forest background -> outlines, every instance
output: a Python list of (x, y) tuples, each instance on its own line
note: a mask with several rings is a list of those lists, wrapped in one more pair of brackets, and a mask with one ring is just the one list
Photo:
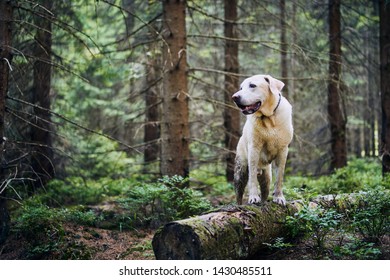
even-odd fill
[[(2, 0), (0, 6), (0, 49), (1, 63), (0, 98), (1, 168), (0, 177), (1, 243), (5, 243), (9, 235), (23, 236), (27, 245), (15, 258), (41, 258), (57, 256), (63, 247), (66, 234), (63, 222), (72, 222), (119, 230), (153, 229), (173, 219), (187, 217), (234, 200), (232, 183), (235, 147), (245, 119), (230, 99), (244, 78), (257, 74), (269, 74), (285, 83), (283, 94), (293, 106), (294, 139), (290, 147), (286, 175), (285, 191), (287, 199), (306, 199), (321, 194), (349, 193), (376, 189), (383, 193), (390, 185), (385, 174), (389, 171), (389, 155), (385, 143), (389, 143), (389, 65), (388, 53), (381, 51), (389, 40), (389, 4), (384, 1), (312, 1), (300, 0), (260, 1), (256, 0), (176, 1), (100, 0), (52, 1)], [(82, 246), (59, 258), (91, 258), (91, 252)], [(37, 238), (35, 230), (46, 228)], [(49, 241), (49, 236), (56, 236), (56, 242)], [(0, 251), (13, 251), (6, 246)]]

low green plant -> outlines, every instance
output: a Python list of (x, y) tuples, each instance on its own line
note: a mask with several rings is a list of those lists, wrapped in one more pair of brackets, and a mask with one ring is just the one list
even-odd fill
[(80, 225), (93, 226), (97, 225), (95, 224), (100, 221), (102, 217), (98, 216), (91, 210), (85, 210), (83, 206), (76, 206), (78, 207), (66, 208), (60, 210), (62, 213), (64, 221), (65, 221)]
[(101, 178), (96, 180), (87, 179), (80, 177), (68, 177), (64, 180), (57, 180), (57, 179), (50, 181), (46, 187), (38, 192), (34, 197), (42, 203), (54, 207), (58, 207), (70, 205), (91, 205), (96, 204), (104, 200), (106, 197), (119, 195), (123, 193), (133, 184), (138, 183), (137, 179), (130, 178), (122, 179)]
[(288, 242), (285, 242), (285, 239), (282, 237), (278, 237), (271, 243), (263, 243), (263, 244), (272, 249), (280, 250), (283, 249), (289, 248), (294, 246), (294, 245)]
[(127, 214), (127, 220), (123, 221), (130, 223), (130, 228), (139, 225), (144, 226), (149, 225), (153, 227), (157, 227), (162, 224), (173, 220), (186, 218), (193, 215), (196, 215), (211, 209), (210, 202), (203, 198), (201, 193), (190, 188), (183, 187), (188, 183), (188, 178), (184, 178), (180, 176), (174, 176), (172, 177), (163, 177), (155, 183), (143, 184), (130, 188), (124, 198), (118, 199), (123, 208), (127, 209), (132, 215)]
[(64, 208), (51, 208), (38, 202), (37, 200), (31, 199), (26, 201), (18, 210), (13, 213), (13, 223), (12, 230), (16, 235), (25, 239), (28, 244), (25, 258), (30, 259), (44, 259), (53, 257), (61, 259), (71, 259), (87, 258), (89, 253), (82, 248), (82, 244), (70, 243), (66, 241), (66, 233), (63, 225), (68, 222), (84, 225), (93, 226), (96, 222), (98, 218), (92, 211), (85, 211), (82, 207)]
[(374, 159), (365, 158), (363, 159), (354, 159), (349, 161), (347, 166), (336, 170), (334, 173), (329, 175), (316, 177), (312, 176), (287, 176), (285, 182), (285, 187), (284, 191), (286, 196), (290, 199), (308, 199), (319, 195), (330, 194), (352, 193), (362, 191), (368, 191), (377, 187), (378, 186), (382, 186), (387, 189), (390, 189), (390, 177), (383, 179), (381, 169), (380, 162)]
[(379, 259), (382, 253), (378, 248), (376, 248), (374, 243), (368, 242), (363, 241), (355, 238), (352, 242), (348, 242), (340, 246), (336, 246), (333, 250), (335, 257), (345, 258), (345, 257), (358, 260), (366, 260)]
[(19, 209), (20, 214), (15, 217), (13, 224), (12, 231), (24, 238), (25, 238), (29, 245), (27, 253), (27, 258), (34, 259), (38, 259), (45, 255), (57, 250), (62, 239), (64, 235), (64, 231), (61, 220), (57, 211), (53, 211), (48, 207), (44, 205), (39, 205), (27, 204)]
[(317, 249), (321, 250), (325, 249), (325, 242), (327, 237), (339, 226), (342, 215), (331, 209), (326, 209), (321, 206), (314, 207), (305, 206), (302, 210), (292, 216), (288, 216), (286, 219), (286, 223), (293, 237), (297, 237), (308, 238), (314, 241)]
[(62, 220), (59, 215), (58, 211), (51, 209), (45, 205), (33, 204), (26, 204), (19, 209), (19, 214), (13, 219), (14, 223), (12, 229), (12, 230), (26, 238), (30, 243), (40, 242), (43, 240), (47, 241), (48, 240), (50, 241), (55, 240), (63, 236)]
[(390, 230), (390, 193), (382, 189), (375, 189), (368, 192), (359, 193), (357, 206), (352, 213), (352, 227), (356, 229), (363, 237), (365, 241), (378, 243), (385, 234), (389, 234)]

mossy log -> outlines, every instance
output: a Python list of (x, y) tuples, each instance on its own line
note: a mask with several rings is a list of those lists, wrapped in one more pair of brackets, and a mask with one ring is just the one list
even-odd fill
[[(256, 254), (265, 247), (264, 243), (271, 243), (277, 237), (281, 237), (286, 236), (287, 232), (284, 222), (287, 216), (292, 215), (300, 210), (303, 205), (302, 201), (293, 201), (284, 206), (269, 202), (264, 203), (260, 206), (250, 205), (243, 205), (239, 206), (233, 205), (226, 206), (218, 210), (203, 215), (190, 218), (169, 223), (157, 230), (152, 242), (152, 244), (156, 259), (166, 260), (171, 259), (217, 259), (221, 260), (228, 259), (247, 259)], [(315, 207), (320, 204), (325, 207), (335, 207), (339, 209), (347, 208), (354, 204), (356, 200), (354, 195), (340, 195), (336, 196), (330, 195), (315, 198), (308, 206)]]
[(224, 207), (218, 210), (207, 214), (169, 223), (158, 230), (155, 235), (152, 242), (154, 252), (157, 259), (245, 259), (254, 254), (264, 247), (264, 243), (271, 242), (276, 236), (283, 236), (285, 230), (284, 223), (285, 217), (298, 211), (298, 206), (294, 203), (290, 203), (285, 207), (270, 202), (259, 206), (250, 205), (234, 206), (233, 205)]

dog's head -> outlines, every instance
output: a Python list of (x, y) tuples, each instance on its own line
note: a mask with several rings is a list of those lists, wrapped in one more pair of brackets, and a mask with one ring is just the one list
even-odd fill
[(237, 106), (241, 109), (242, 113), (246, 115), (253, 114), (259, 111), (262, 115), (269, 116), (273, 115), (274, 111), (277, 106), (279, 98), (279, 94), (284, 86), (284, 83), (274, 78), (269, 75), (256, 75), (249, 78), (245, 79), (242, 83), (239, 91), (235, 93), (232, 97)]

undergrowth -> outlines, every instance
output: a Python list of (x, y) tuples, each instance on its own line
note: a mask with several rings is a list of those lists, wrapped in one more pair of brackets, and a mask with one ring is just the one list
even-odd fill
[[(153, 182), (148, 183), (138, 177), (129, 179), (88, 181), (75, 177), (71, 177), (64, 181), (54, 180), (43, 190), (28, 199), (24, 200), (22, 206), (13, 211), (12, 216), (13, 225), (12, 232), (25, 239), (28, 244), (24, 258), (31, 259), (37, 259), (55, 256), (59, 259), (82, 259), (89, 258), (92, 253), (91, 249), (84, 248), (81, 243), (68, 241), (64, 227), (66, 223), (119, 230), (142, 228), (154, 228), (173, 220), (186, 218), (193, 215), (198, 215), (211, 209), (211, 203), (198, 191), (185, 187), (188, 180), (178, 176), (164, 177)], [(97, 211), (95, 205), (100, 203), (104, 205), (109, 202), (115, 206), (112, 211)]]
[(184, 187), (188, 180), (180, 176), (169, 177), (165, 176), (155, 183), (149, 184), (142, 184), (134, 188), (130, 188), (118, 201), (123, 208), (127, 210), (126, 213), (133, 213), (133, 215), (127, 216), (127, 222), (131, 227), (148, 225), (155, 228), (170, 221), (185, 218), (202, 213), (211, 209), (211, 204), (203, 196), (199, 191)]
[(368, 191), (378, 187), (382, 187), (388, 190), (390, 189), (390, 177), (383, 178), (382, 175), (380, 162), (376, 159), (364, 158), (366, 159), (356, 159), (349, 161), (347, 166), (339, 169), (331, 174), (317, 177), (309, 176), (287, 176), (284, 183), (284, 191), (285, 195), (289, 200), (302, 199), (307, 199), (315, 197), (319, 195), (332, 194), (352, 193), (362, 191)]
[[(53, 255), (60, 259), (83, 259), (90, 258), (94, 251), (89, 248), (84, 248), (82, 244), (68, 241), (64, 224), (69, 223), (88, 226), (113, 229), (118, 231), (141, 228), (154, 228), (171, 221), (201, 214), (212, 209), (211, 201), (217, 196), (233, 197), (234, 189), (223, 176), (214, 175), (206, 170), (192, 170), (191, 175), (190, 187), (186, 187), (189, 179), (176, 176), (157, 179), (151, 176), (134, 174), (126, 178), (100, 177), (95, 179), (79, 176), (70, 176), (63, 180), (53, 180), (45, 188), (40, 190), (33, 196), (22, 201), (22, 206), (15, 208), (12, 213), (13, 233), (25, 239), (29, 243), (25, 258), (42, 258), (46, 255)], [(357, 193), (358, 205), (349, 210), (320, 208), (316, 209), (306, 208), (296, 215), (287, 219), (293, 236), (301, 239), (310, 240), (319, 255), (332, 253), (332, 258), (369, 259), (381, 258), (380, 243), (390, 230), (389, 221), (389, 192), (390, 180), (382, 178), (379, 162), (373, 160), (357, 159), (350, 162), (347, 167), (337, 170), (333, 175), (317, 177), (286, 176), (284, 191), (288, 200), (300, 199), (304, 200), (324, 194)], [(279, 237), (275, 241), (266, 245), (273, 249), (285, 250), (293, 248), (293, 243), (285, 238)], [(107, 204), (112, 207), (107, 210)], [(340, 241), (334, 243), (335, 238)]]
[(351, 204), (347, 207), (339, 207), (336, 205), (332, 208), (319, 205), (315, 207), (310, 206), (306, 206), (300, 211), (292, 216), (286, 217), (286, 224), (292, 237), (310, 241), (314, 244), (314, 248), (320, 256), (332, 256), (332, 258), (369, 259), (376, 259), (381, 258), (382, 253), (380, 249), (383, 239), (390, 231), (390, 193), (386, 189), (377, 187), (375, 189), (364, 192), (359, 192), (354, 198), (354, 203), (347, 202), (345, 203), (341, 202), (340, 205)]
[(18, 236), (25, 239), (28, 245), (27, 246), (24, 258), (29, 259), (41, 259), (50, 256), (54, 256), (59, 259), (85, 259), (90, 258), (92, 253), (90, 249), (84, 247), (80, 244), (76, 242), (67, 242), (66, 238), (66, 234), (63, 223), (70, 222), (77, 224), (82, 224), (92, 226), (96, 220), (96, 216), (91, 212), (81, 211), (77, 209), (57, 208), (51, 208), (45, 205), (39, 204), (33, 201), (29, 201), (20, 208), (14, 216), (12, 231)]

